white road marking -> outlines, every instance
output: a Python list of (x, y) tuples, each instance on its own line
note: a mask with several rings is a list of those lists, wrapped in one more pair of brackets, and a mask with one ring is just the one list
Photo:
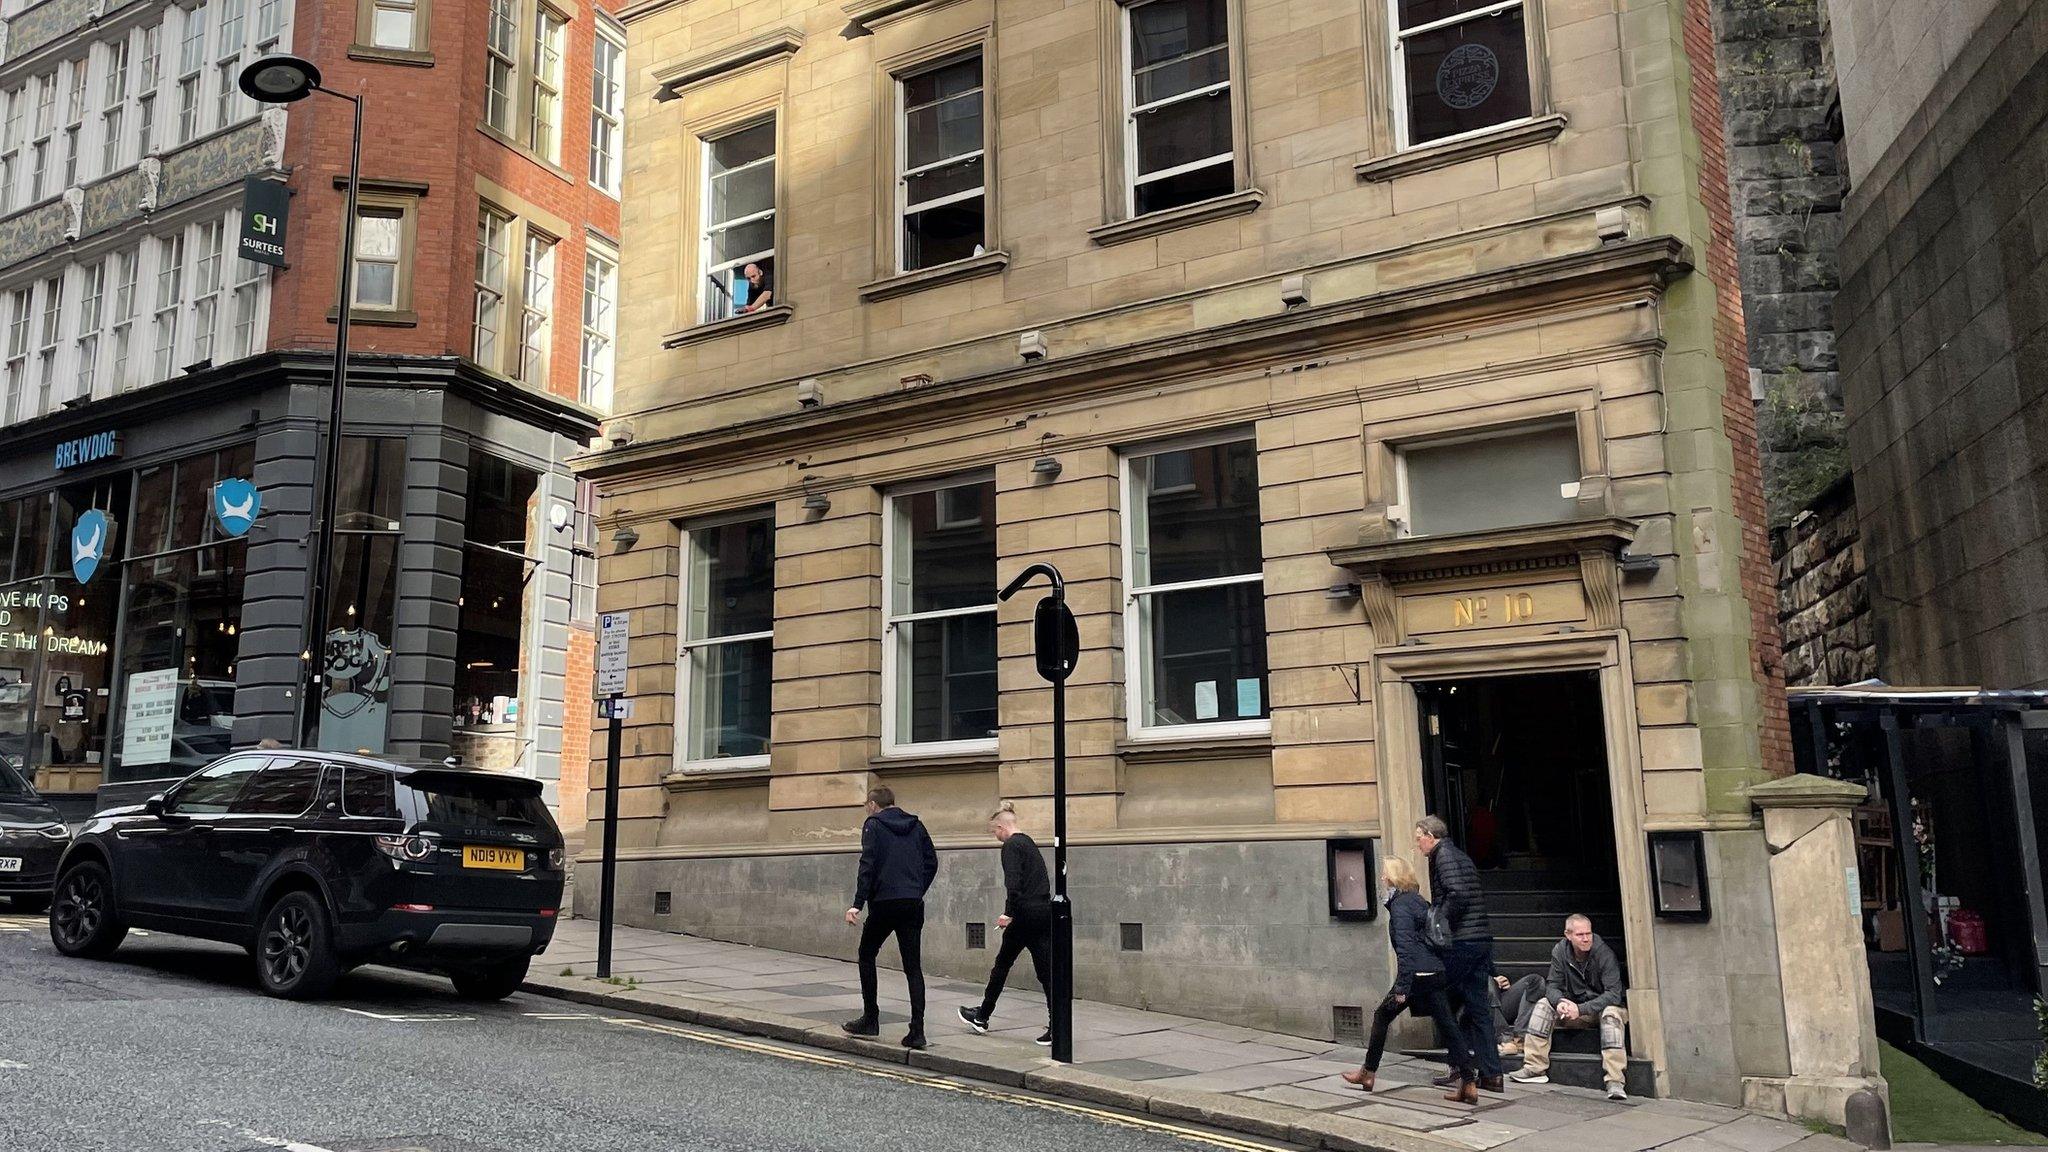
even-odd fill
[(5, 1059), (0, 1059), (0, 1070), (26, 1070), (31, 1067), (29, 1064)]
[(332, 1152), (332, 1150), (313, 1144), (289, 1140), (285, 1138), (272, 1136), (245, 1127), (237, 1128), (232, 1121), (213, 1120), (200, 1122), (202, 1125), (235, 1128), (238, 1136), (266, 1147), (282, 1149), (286, 1152)]
[(412, 1014), (391, 1014), (344, 1007), (340, 1011), (386, 1022), (473, 1022), (476, 1018), (472, 1016), (444, 1013)]
[(522, 1015), (529, 1018), (541, 1020), (558, 1021), (596, 1019), (597, 1017), (591, 1014), (557, 1013), (529, 1013), (522, 1013)]

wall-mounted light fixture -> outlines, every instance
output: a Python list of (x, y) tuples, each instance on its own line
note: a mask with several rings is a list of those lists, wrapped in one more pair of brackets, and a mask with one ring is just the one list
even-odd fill
[(1369, 839), (1340, 839), (1327, 841), (1329, 911), (1333, 919), (1345, 921), (1365, 921), (1375, 918), (1378, 907), (1378, 882), (1373, 841)]
[(1034, 330), (1020, 334), (1018, 348), (1019, 354), (1025, 361), (1035, 361), (1045, 359), (1049, 353), (1047, 342), (1041, 332)]
[(799, 407), (805, 409), (820, 407), (825, 399), (822, 384), (815, 378), (806, 378), (799, 381), (796, 387), (796, 396)]
[(805, 512), (822, 516), (831, 509), (831, 501), (827, 495), (812, 490), (812, 485), (818, 479), (814, 474), (801, 476), (801, 483), (805, 496), (801, 506)]
[(1062, 473), (1063, 467), (1057, 458), (1048, 456), (1040, 458), (1034, 462), (1031, 468), (1032, 474), (1044, 478), (1049, 481), (1056, 479)]
[(1361, 595), (1361, 585), (1355, 582), (1333, 584), (1324, 590), (1325, 599), (1332, 602), (1343, 602), (1358, 599)]
[(1293, 274), (1283, 278), (1280, 289), (1283, 306), (1291, 308), (1309, 303), (1309, 292), (1305, 274)]
[(619, 526), (615, 531), (612, 537), (614, 543), (620, 551), (629, 550), (638, 543), (640, 536), (636, 529), (628, 524)]
[(1655, 831), (1649, 834), (1649, 861), (1653, 890), (1654, 911), (1657, 917), (1670, 920), (1703, 922), (1710, 918), (1711, 907), (1702, 831)]
[(1623, 552), (1619, 558), (1619, 567), (1623, 573), (1631, 576), (1652, 575), (1660, 569), (1660, 561), (1658, 557)]

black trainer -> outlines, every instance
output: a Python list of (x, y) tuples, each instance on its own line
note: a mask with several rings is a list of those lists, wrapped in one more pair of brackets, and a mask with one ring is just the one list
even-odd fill
[(1050, 1047), (1053, 1042), (1052, 1030), (1048, 1029), (1035, 1040), (1036, 1045), (1043, 1047)]
[(1431, 1084), (1438, 1087), (1449, 1087), (1457, 1085), (1463, 1078), (1462, 1074), (1454, 1069), (1438, 1076), (1432, 1077)]
[(855, 1036), (874, 1037), (879, 1035), (879, 1023), (876, 1017), (864, 1016), (842, 1023), (842, 1029), (847, 1033)]
[(962, 1006), (958, 1008), (959, 1017), (977, 1034), (986, 1034), (988, 1030), (988, 1021), (979, 1015), (978, 1011), (968, 1006)]
[(924, 1033), (921, 1027), (912, 1027), (900, 1043), (908, 1049), (921, 1050), (926, 1049), (927, 1045)]

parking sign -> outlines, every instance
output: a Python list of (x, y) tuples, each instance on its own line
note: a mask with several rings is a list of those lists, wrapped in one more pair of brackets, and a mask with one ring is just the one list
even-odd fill
[(626, 611), (600, 614), (596, 672), (595, 694), (600, 697), (619, 695), (626, 691), (629, 632), (629, 615)]

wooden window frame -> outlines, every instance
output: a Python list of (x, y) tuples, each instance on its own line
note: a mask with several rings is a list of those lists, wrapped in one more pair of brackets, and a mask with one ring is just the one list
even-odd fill
[[(433, 0), (357, 0), (355, 40), (348, 48), (348, 54), (359, 59), (380, 60), (391, 63), (428, 65), (432, 63), (431, 32)], [(380, 9), (401, 10), (409, 8), (411, 12), (411, 31), (405, 46), (380, 45), (376, 40), (376, 21)]]
[[(1522, 7), (1531, 109), (1529, 116), (1418, 144), (1408, 143), (1408, 112), (1402, 63), (1398, 0), (1365, 0), (1364, 27), (1369, 133), (1367, 155), (1354, 166), (1360, 180), (1375, 182), (1432, 170), (1470, 159), (1554, 140), (1562, 131), (1567, 119), (1553, 108), (1545, 34), (1546, 0), (1502, 0), (1488, 8), (1493, 11)], [(1461, 14), (1457, 21), (1474, 18), (1474, 14)]]

